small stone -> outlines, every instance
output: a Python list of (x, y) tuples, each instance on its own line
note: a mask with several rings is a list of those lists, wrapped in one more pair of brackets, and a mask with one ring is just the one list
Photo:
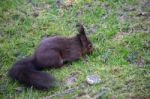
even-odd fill
[(96, 84), (100, 83), (101, 80), (99, 76), (97, 75), (90, 75), (86, 77), (86, 79), (87, 83), (93, 85), (91, 84)]
[(23, 91), (23, 87), (18, 87), (14, 88), (15, 91), (19, 93)]

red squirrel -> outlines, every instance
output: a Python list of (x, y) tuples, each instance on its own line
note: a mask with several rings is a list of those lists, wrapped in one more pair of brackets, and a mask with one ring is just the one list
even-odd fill
[(12, 68), (9, 70), (8, 74), (11, 78), (19, 81), (19, 82), (31, 87), (32, 86), (38, 89), (47, 89), (54, 86), (55, 79), (47, 73), (40, 71), (41, 69), (48, 68), (57, 68), (62, 67), (65, 62), (70, 62), (79, 59), (84, 55), (91, 52), (93, 48), (92, 44), (88, 38), (87, 37), (84, 28), (82, 24), (77, 24), (77, 29), (79, 33), (76, 35), (72, 37), (65, 37), (57, 36), (47, 37), (42, 40), (35, 50), (35, 52), (30, 56), (18, 61), (17, 62), (13, 64)]

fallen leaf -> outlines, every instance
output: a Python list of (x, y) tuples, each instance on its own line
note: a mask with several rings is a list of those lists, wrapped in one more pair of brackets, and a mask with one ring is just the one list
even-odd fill
[(79, 72), (75, 71), (73, 72), (69, 75), (69, 76), (64, 79), (64, 81), (67, 85), (71, 85), (76, 82), (76, 80), (79, 74)]

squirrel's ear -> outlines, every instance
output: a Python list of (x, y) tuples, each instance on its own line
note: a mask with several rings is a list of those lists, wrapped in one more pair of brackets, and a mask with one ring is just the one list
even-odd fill
[(79, 33), (80, 34), (85, 34), (84, 27), (81, 23), (78, 23), (76, 26)]

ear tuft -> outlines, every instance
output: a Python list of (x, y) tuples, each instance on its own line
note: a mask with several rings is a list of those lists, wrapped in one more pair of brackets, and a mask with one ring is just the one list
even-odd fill
[(85, 34), (84, 27), (81, 23), (78, 23), (76, 26), (79, 33), (81, 34)]

